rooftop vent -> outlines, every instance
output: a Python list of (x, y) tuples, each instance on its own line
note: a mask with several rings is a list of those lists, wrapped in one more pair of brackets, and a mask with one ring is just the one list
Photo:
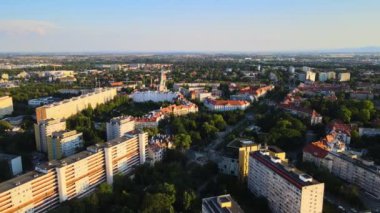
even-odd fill
[(310, 175), (304, 174), (300, 174), (299, 177), (303, 182), (312, 182), (313, 180), (313, 179)]
[(277, 157), (271, 157), (271, 161), (274, 163), (281, 163), (281, 159)]
[(269, 154), (269, 152), (265, 150), (261, 150), (260, 152), (263, 156), (264, 155), (268, 156)]
[(232, 203), (230, 195), (222, 195), (217, 197), (218, 204), (219, 204), (221, 208), (230, 208), (232, 207)]

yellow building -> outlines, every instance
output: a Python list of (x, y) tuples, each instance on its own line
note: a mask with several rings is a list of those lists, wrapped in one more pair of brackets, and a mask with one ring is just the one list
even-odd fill
[(53, 132), (51, 136), (48, 136), (47, 142), (48, 148), (48, 156), (49, 160), (55, 160), (75, 154), (78, 150), (79, 149), (83, 147), (83, 134), (76, 131), (77, 130), (73, 130), (71, 131), (65, 131)]
[(13, 104), (12, 97), (8, 96), (2, 96), (4, 97), (0, 97), (0, 118), (4, 117), (6, 115), (11, 115), (13, 112)]
[(52, 135), (53, 132), (56, 132), (66, 130), (66, 122), (65, 120), (55, 119), (57, 120), (51, 119), (47, 119), (49, 120), (42, 120), (40, 121), (36, 124), (34, 124), (35, 135), (36, 147), (38, 151), (47, 153), (48, 151), (47, 138)]
[(260, 146), (260, 145), (248, 140), (240, 140), (240, 146), (238, 147), (239, 153), (239, 178), (243, 180), (245, 180), (248, 175), (249, 165), (249, 156), (250, 152), (253, 152), (259, 150)]
[(16, 212), (20, 213), (29, 212), (45, 212), (48, 210), (53, 208), (59, 204), (58, 189), (58, 185), (56, 177), (56, 171), (50, 166), (48, 166), (42, 170), (36, 168), (36, 171), (29, 172), (25, 174), (19, 176), (7, 181), (0, 183), (0, 212), (5, 213), (12, 213)]
[(339, 73), (338, 76), (338, 81), (341, 82), (350, 81), (350, 72), (345, 72), (343, 73)]
[(93, 92), (85, 94), (80, 96), (46, 105), (36, 108), (36, 118), (38, 122), (42, 120), (53, 119), (64, 119), (76, 114), (90, 106), (93, 108), (97, 108), (97, 105), (103, 104), (113, 99), (117, 94), (116, 88), (103, 88), (101, 89), (97, 89)]

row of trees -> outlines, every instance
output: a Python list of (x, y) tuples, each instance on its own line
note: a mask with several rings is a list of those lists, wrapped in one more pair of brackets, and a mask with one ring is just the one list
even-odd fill
[(227, 125), (231, 125), (236, 123), (244, 117), (244, 112), (240, 111), (234, 111), (236, 112), (215, 113), (211, 113), (201, 112), (194, 114), (190, 114), (186, 116), (176, 117), (175, 116), (171, 117), (166, 121), (164, 121), (160, 124), (160, 128), (163, 132), (168, 131), (176, 137), (174, 141), (175, 145), (181, 149), (188, 149), (190, 145), (201, 146), (205, 146), (211, 140), (215, 138), (217, 132), (225, 130)]
[(380, 112), (376, 110), (372, 101), (368, 100), (359, 100), (345, 99), (342, 95), (338, 95), (338, 101), (331, 101), (327, 100), (322, 97), (314, 97), (302, 104), (310, 106), (315, 109), (322, 114), (327, 122), (332, 119), (339, 119), (347, 123), (352, 122), (360, 122), (366, 125), (372, 120), (376, 118), (380, 118)]

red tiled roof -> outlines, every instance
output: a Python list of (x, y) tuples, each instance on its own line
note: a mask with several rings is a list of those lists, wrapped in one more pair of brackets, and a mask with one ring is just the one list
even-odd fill
[(328, 151), (324, 149), (319, 146), (315, 145), (319, 142), (315, 143), (311, 143), (305, 146), (303, 150), (303, 152), (307, 152), (311, 154), (316, 157), (321, 158), (325, 158), (329, 152)]
[(240, 105), (240, 106), (249, 104), (250, 103), (246, 101), (236, 100), (216, 100), (208, 99), (208, 102), (213, 105)]

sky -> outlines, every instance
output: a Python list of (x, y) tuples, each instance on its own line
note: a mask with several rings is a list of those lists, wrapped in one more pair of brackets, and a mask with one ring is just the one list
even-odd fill
[(194, 52), (245, 52), (278, 51), (301, 51), (380, 46), (380, 0), (374, 0), (101, 0), (0, 0), (0, 52), (171, 52), (175, 51)]

